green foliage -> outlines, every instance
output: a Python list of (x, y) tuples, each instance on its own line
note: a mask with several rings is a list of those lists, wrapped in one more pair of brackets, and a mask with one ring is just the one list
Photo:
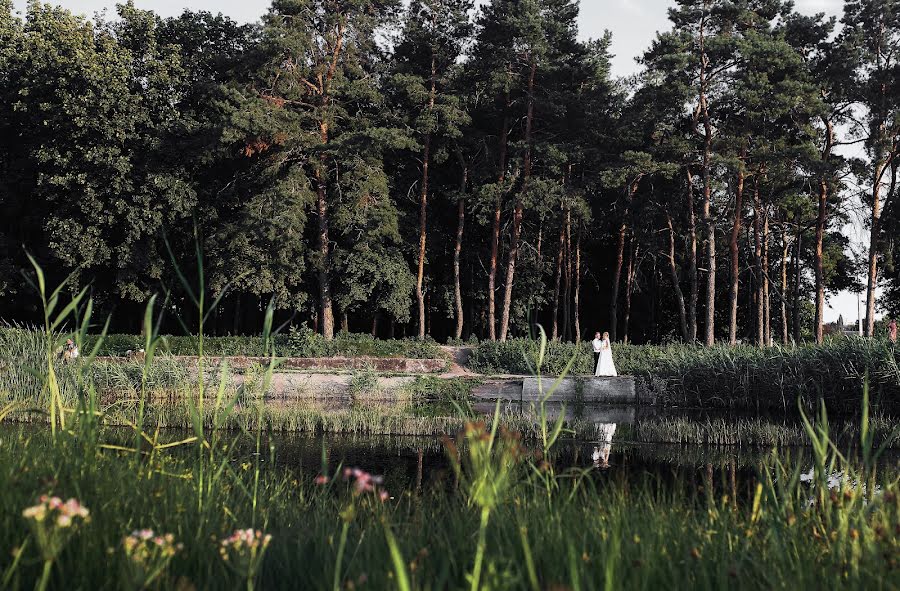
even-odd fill
[(375, 338), (368, 334), (338, 333), (333, 340), (327, 340), (305, 326), (288, 333), (286, 345), (286, 354), (297, 357), (349, 357), (360, 356), (383, 357), (404, 357), (422, 359), (433, 359), (440, 357), (440, 352), (434, 340), (405, 339), (383, 340)]
[[(870, 376), (874, 402), (887, 412), (896, 412), (900, 398), (900, 375), (896, 358), (885, 341), (871, 341), (855, 338), (843, 338), (830, 341), (821, 346), (759, 348), (750, 346), (728, 347), (616, 345), (613, 350), (618, 374), (634, 376), (643, 382), (660, 404), (669, 405), (752, 409), (764, 408), (790, 411), (799, 396), (806, 408), (813, 408), (820, 396), (834, 412), (848, 412), (858, 407), (862, 396), (861, 383), (867, 372)], [(470, 362), (471, 369), (483, 373), (530, 374), (538, 354), (537, 345), (529, 340), (513, 340), (505, 343), (483, 341), (474, 349)], [(571, 358), (575, 359), (571, 370), (576, 374), (592, 374), (593, 359), (589, 345), (552, 342), (548, 345), (544, 374), (558, 375)]]

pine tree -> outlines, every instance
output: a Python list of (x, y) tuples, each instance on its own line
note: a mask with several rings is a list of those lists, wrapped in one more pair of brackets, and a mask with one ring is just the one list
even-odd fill
[(396, 48), (394, 56), (395, 63), (392, 84), (396, 87), (403, 117), (407, 125), (415, 134), (421, 156), (419, 187), (418, 239), (416, 286), (419, 338), (425, 338), (426, 320), (425, 294), (423, 285), (425, 277), (428, 206), (430, 191), (430, 170), (433, 163), (441, 163), (449, 157), (447, 142), (460, 137), (460, 126), (468, 124), (468, 116), (461, 108), (461, 102), (450, 85), (451, 77), (472, 29), (469, 14), (474, 6), (472, 0), (414, 0), (407, 10), (400, 41)]
[(875, 294), (878, 281), (879, 258), (882, 253), (882, 213), (889, 208), (897, 190), (897, 175), (900, 168), (900, 104), (896, 99), (900, 85), (900, 64), (897, 49), (900, 45), (900, 3), (894, 0), (846, 0), (843, 20), (842, 42), (849, 51), (856, 51), (858, 62), (857, 77), (854, 84), (856, 100), (866, 109), (866, 120), (859, 132), (865, 139), (865, 148), (872, 164), (867, 181), (871, 184), (871, 209), (865, 332), (867, 336), (874, 337), (875, 317)]

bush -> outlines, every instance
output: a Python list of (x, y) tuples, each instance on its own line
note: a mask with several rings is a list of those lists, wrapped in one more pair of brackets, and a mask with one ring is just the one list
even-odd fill
[(379, 340), (368, 334), (347, 333), (343, 332), (337, 334), (333, 340), (329, 341), (304, 325), (297, 329), (292, 329), (286, 338), (285, 350), (279, 350), (279, 354), (285, 354), (295, 357), (402, 357), (420, 359), (433, 359), (440, 357), (440, 351), (436, 343), (431, 339), (397, 339)]
[[(379, 340), (367, 334), (339, 333), (331, 342), (304, 326), (298, 329), (293, 329), (287, 334), (279, 334), (274, 337), (276, 353), (281, 356), (304, 357), (351, 357), (360, 356), (383, 357), (403, 357), (421, 359), (432, 359), (440, 357), (440, 352), (434, 340), (404, 339)], [(212, 357), (229, 356), (261, 356), (265, 354), (264, 344), (260, 336), (206, 336), (204, 340), (204, 354)], [(123, 356), (129, 351), (137, 351), (143, 347), (143, 337), (138, 335), (112, 334), (106, 336), (99, 351), (100, 356)], [(198, 355), (197, 336), (178, 336), (166, 335), (159, 352), (175, 355)], [(98, 336), (91, 335), (85, 345), (86, 350), (93, 347)]]
[[(619, 374), (635, 376), (645, 385), (651, 384), (658, 403), (669, 405), (756, 409), (783, 409), (794, 411), (799, 397), (807, 408), (813, 408), (819, 396), (825, 400), (829, 408), (839, 412), (856, 412), (860, 406), (863, 378), (868, 372), (874, 402), (887, 412), (900, 411), (900, 368), (886, 341), (848, 338), (830, 341), (820, 346), (774, 347), (762, 349), (750, 346), (729, 347), (725, 346), (707, 347), (688, 345), (614, 345), (614, 356)], [(537, 344), (528, 340), (513, 340), (505, 343), (483, 342), (472, 353), (469, 367), (482, 373), (530, 374), (537, 354)], [(572, 374), (592, 374), (592, 357), (589, 343), (549, 343), (542, 373), (557, 376), (574, 355)]]

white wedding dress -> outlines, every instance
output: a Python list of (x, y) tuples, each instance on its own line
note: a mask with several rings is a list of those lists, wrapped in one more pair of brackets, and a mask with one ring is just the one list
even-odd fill
[(596, 368), (595, 369), (595, 376), (618, 376), (614, 362), (611, 349), (611, 345), (608, 339), (604, 339), (601, 348), (600, 357)]

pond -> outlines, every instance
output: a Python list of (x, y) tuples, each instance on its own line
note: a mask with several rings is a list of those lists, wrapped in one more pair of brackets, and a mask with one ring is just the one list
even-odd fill
[[(581, 425), (579, 431), (595, 433), (593, 438), (574, 437), (566, 432), (554, 448), (552, 460), (557, 471), (571, 469), (589, 472), (596, 480), (620, 479), (638, 481), (650, 478), (662, 482), (695, 482), (699, 486), (712, 475), (729, 481), (754, 482), (764, 461), (774, 454), (782, 461), (794, 466), (799, 465), (805, 474), (813, 469), (812, 449), (804, 445), (727, 445), (689, 444), (641, 441), (639, 437), (658, 424), (702, 428), (712, 426), (728, 430), (759, 421), (770, 428), (776, 427), (795, 434), (798, 441), (806, 440), (799, 417), (750, 418), (748, 414), (699, 411), (695, 409), (659, 409), (631, 406), (547, 404), (546, 413), (551, 423), (563, 412), (567, 423)], [(454, 476), (446, 453), (444, 436), (369, 435), (356, 433), (277, 433), (261, 436), (263, 462), (274, 462), (277, 468), (307, 474), (314, 473), (333, 474), (341, 467), (359, 467), (384, 476), (389, 486), (400, 489), (445, 485)], [(537, 410), (533, 404), (502, 403), (500, 413), (535, 424), (539, 422)], [(886, 475), (900, 474), (900, 448), (886, 449), (877, 462)], [(837, 439), (847, 440), (857, 425), (848, 419), (832, 421), (831, 429)], [(255, 453), (255, 439), (237, 435), (236, 461)], [(481, 403), (472, 406), (475, 417), (493, 415), (494, 403)], [(851, 462), (858, 461), (855, 435), (847, 446), (841, 448)], [(529, 453), (538, 453), (540, 446), (537, 440), (527, 439), (522, 443)], [(341, 412), (353, 407), (349, 404), (327, 405), (333, 412)], [(416, 412), (429, 414), (434, 408), (417, 407)], [(184, 437), (186, 433), (179, 433), (172, 438)]]

